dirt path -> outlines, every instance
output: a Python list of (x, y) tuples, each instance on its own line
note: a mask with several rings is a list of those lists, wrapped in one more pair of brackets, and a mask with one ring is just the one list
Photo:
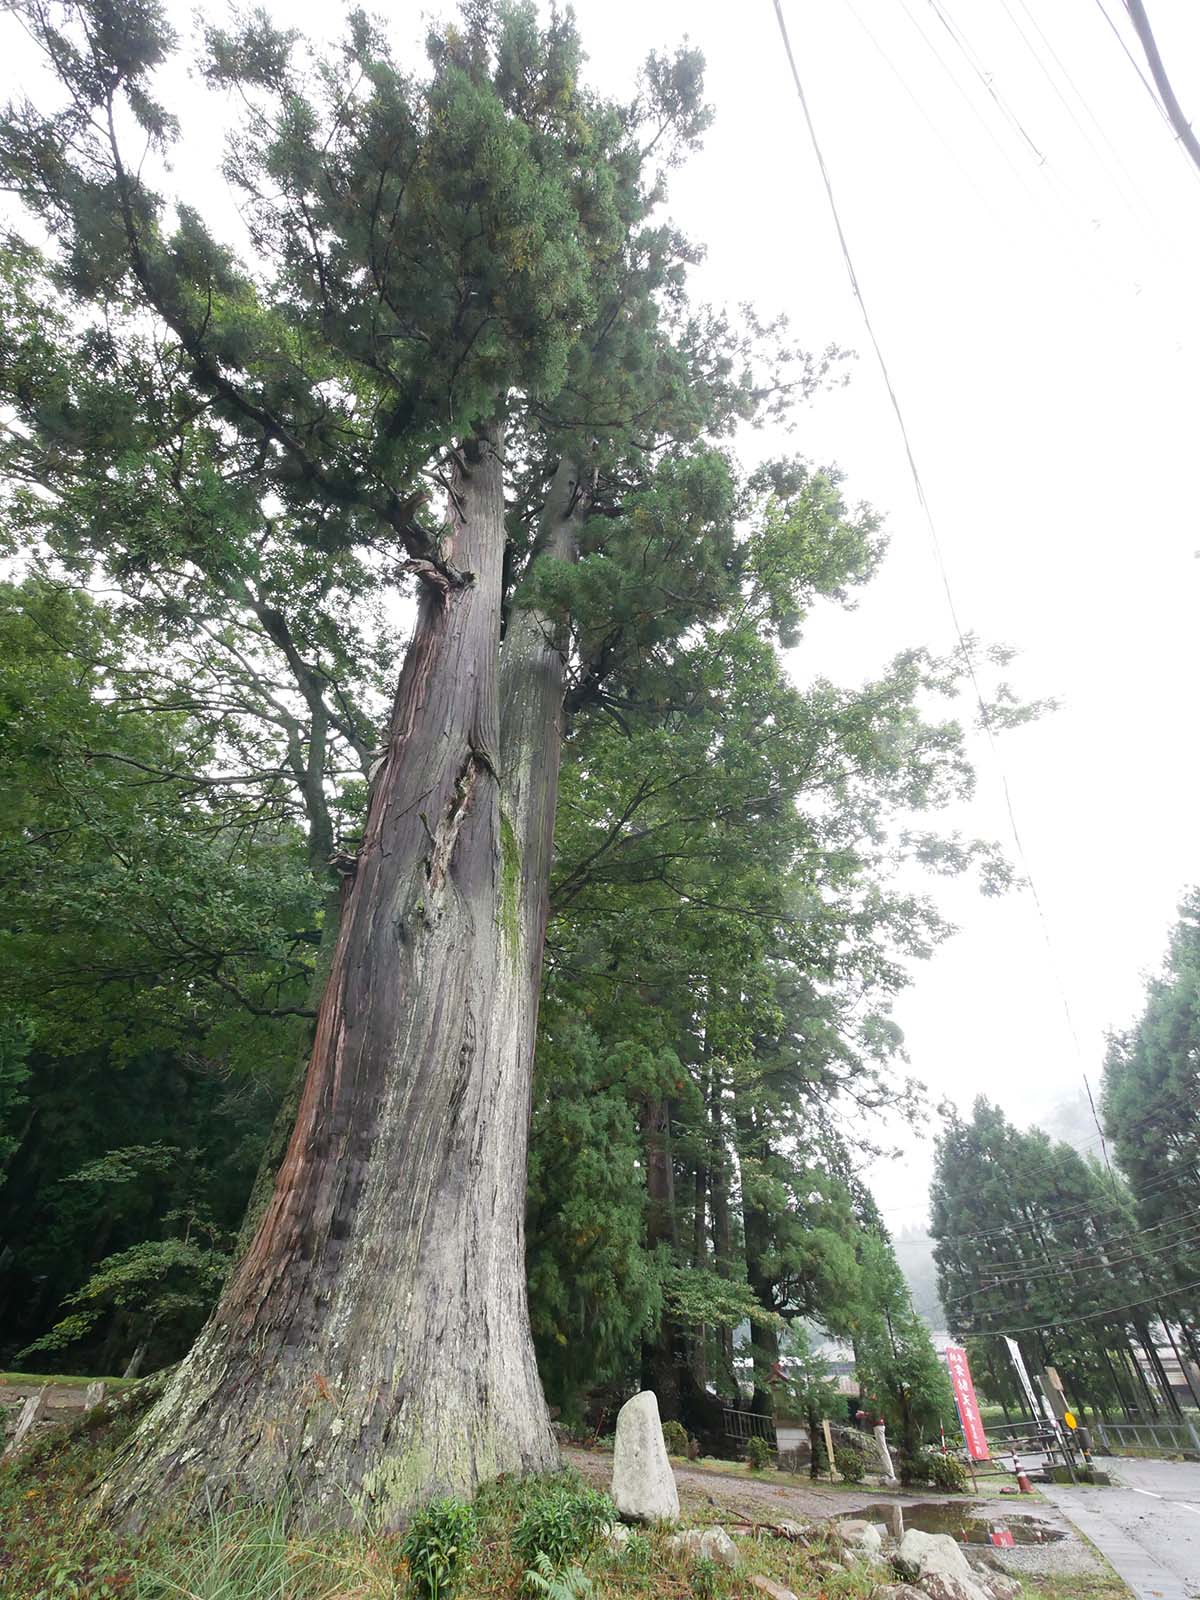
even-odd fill
[[(871, 1506), (875, 1519), (885, 1515), (882, 1508), (888, 1505), (924, 1512), (937, 1505), (1000, 1524), (1029, 1517), (1054, 1528), (1058, 1536), (1053, 1542), (1031, 1543), (989, 1551), (992, 1559), (1006, 1570), (1024, 1577), (1043, 1574), (1093, 1574), (1102, 1570), (1093, 1553), (1067, 1520), (1045, 1501), (1023, 1502), (993, 1497), (949, 1497), (926, 1491), (890, 1491), (866, 1485), (858, 1489), (780, 1481), (777, 1474), (767, 1472), (759, 1479), (736, 1478), (715, 1470), (672, 1462), (683, 1515), (724, 1524), (796, 1522), (850, 1515)], [(567, 1447), (564, 1457), (595, 1485), (607, 1489), (611, 1483), (612, 1454)], [(1153, 1596), (1139, 1595), (1138, 1600), (1154, 1600)], [(1161, 1600), (1181, 1600), (1173, 1594)]]
[[(716, 1510), (731, 1521), (803, 1520), (809, 1518), (829, 1518), (887, 1498), (930, 1501), (931, 1496), (892, 1495), (870, 1488), (854, 1491), (817, 1484), (801, 1486), (790, 1482), (771, 1481), (778, 1475), (767, 1473), (760, 1480), (736, 1477), (697, 1465), (685, 1466), (672, 1462), (682, 1508), (686, 1511)], [(612, 1454), (566, 1446), (563, 1457), (592, 1482), (607, 1490), (612, 1477)]]

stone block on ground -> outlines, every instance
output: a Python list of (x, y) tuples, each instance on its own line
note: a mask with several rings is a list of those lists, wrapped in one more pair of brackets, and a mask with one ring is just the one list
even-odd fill
[(989, 1595), (959, 1545), (949, 1535), (925, 1533), (911, 1528), (905, 1534), (896, 1553), (895, 1564), (899, 1573), (919, 1587), (930, 1600), (989, 1600)]
[(737, 1547), (723, 1528), (714, 1526), (704, 1529), (688, 1529), (672, 1537), (668, 1542), (669, 1548), (686, 1552), (695, 1559), (705, 1559), (723, 1564), (731, 1568), (736, 1567), (740, 1559)]
[(981, 1578), (981, 1582), (991, 1596), (993, 1600), (1018, 1600), (1023, 1591), (1021, 1581), (1003, 1573), (989, 1573)]
[(628, 1401), (618, 1413), (614, 1448), (612, 1498), (622, 1520), (647, 1523), (676, 1521), (679, 1515), (678, 1491), (664, 1443), (656, 1396), (650, 1391), (643, 1391)]
[(882, 1548), (883, 1538), (886, 1530), (882, 1524), (874, 1524), (861, 1519), (843, 1519), (836, 1524), (844, 1542), (868, 1554), (878, 1554)]
[(9, 1459), (14, 1456), (32, 1432), (37, 1424), (45, 1417), (50, 1407), (51, 1385), (46, 1383), (38, 1392), (27, 1397), (23, 1405), (13, 1433), (4, 1450), (2, 1459)]
[(798, 1600), (794, 1592), (761, 1575), (754, 1575), (747, 1580), (751, 1587), (769, 1598), (767, 1600)]

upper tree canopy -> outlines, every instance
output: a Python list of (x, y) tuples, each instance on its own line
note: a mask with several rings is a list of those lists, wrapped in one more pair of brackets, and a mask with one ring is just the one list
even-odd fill
[[(631, 101), (602, 100), (580, 82), (581, 46), (569, 17), (539, 26), (532, 5), (470, 5), (460, 24), (430, 33), (426, 73), (404, 71), (372, 22), (354, 13), (339, 52), (324, 59), (256, 13), (232, 31), (209, 28), (198, 67), (213, 96), (235, 89), (241, 121), (224, 164), (246, 228), (246, 260), (214, 236), (196, 210), (169, 194), (165, 159), (178, 129), (157, 98), (158, 74), (178, 46), (159, 6), (88, 3), (22, 7), (59, 86), (57, 105), (12, 105), (0, 125), (0, 169), (48, 236), (48, 254), (11, 240), (5, 266), (11, 294), (0, 325), (0, 378), (18, 421), (2, 449), (12, 494), (9, 517), (25, 546), (45, 545), (86, 573), (92, 559), (176, 621), (196, 613), (197, 586), (291, 645), (340, 689), (321, 714), (369, 765), (361, 677), (366, 597), (416, 576), (439, 587), (469, 581), (444, 561), (438, 515), (456, 446), (480, 427), (504, 423), (509, 511), (503, 594), (574, 619), (570, 705), (629, 699), (629, 671), (664, 670), (679, 641), (748, 590), (757, 617), (786, 638), (812, 593), (836, 593), (869, 573), (879, 548), (871, 518), (849, 514), (828, 476), (789, 463), (742, 484), (722, 442), (741, 421), (771, 418), (820, 383), (834, 352), (814, 359), (787, 345), (783, 324), (761, 326), (747, 309), (736, 322), (690, 302), (685, 278), (698, 252), (659, 216), (667, 176), (708, 124), (696, 52), (651, 57)], [(591, 511), (575, 572), (538, 567), (537, 515), (557, 460), (573, 460)], [(740, 531), (748, 515), (775, 497), (772, 529), (751, 548)], [(677, 686), (662, 679), (653, 693), (662, 706)]]
[[(225, 162), (254, 254), (242, 263), (190, 206), (157, 192), (143, 175), (176, 137), (175, 121), (156, 97), (156, 72), (178, 46), (158, 4), (89, 3), (20, 7), (63, 91), (55, 110), (21, 101), (0, 124), (0, 168), (53, 240), (53, 280), (83, 310), (47, 329), (43, 320), (16, 317), (8, 329), (8, 363), (24, 367), (20, 398), (44, 448), (28, 465), (45, 473), (105, 450), (120, 465), (107, 490), (117, 503), (145, 448), (184, 450), (177, 491), (218, 496), (222, 528), (236, 511), (256, 525), (266, 500), (294, 538), (327, 552), (365, 545), (440, 564), (437, 531), (422, 509), (455, 441), (503, 416), (531, 465), (566, 452), (599, 469), (714, 433), (812, 379), (803, 359), (786, 378), (752, 375), (749, 343), (722, 319), (688, 307), (683, 283), (693, 248), (654, 216), (666, 172), (707, 125), (696, 52), (651, 58), (634, 101), (603, 101), (580, 85), (581, 46), (569, 18), (541, 29), (532, 5), (471, 5), (461, 25), (429, 35), (430, 71), (420, 79), (402, 69), (366, 15), (353, 13), (339, 54), (320, 61), (257, 12), (234, 31), (209, 28), (199, 66), (212, 93), (235, 88), (247, 109)], [(88, 378), (66, 368), (70, 331)], [(54, 353), (47, 373), (31, 358)]]

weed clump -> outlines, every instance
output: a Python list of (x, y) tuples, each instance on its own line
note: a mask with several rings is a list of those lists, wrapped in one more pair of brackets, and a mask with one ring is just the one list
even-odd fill
[(399, 1548), (408, 1568), (410, 1589), (417, 1600), (447, 1600), (459, 1590), (469, 1560), (479, 1540), (475, 1508), (462, 1500), (448, 1497), (428, 1502), (413, 1516)]

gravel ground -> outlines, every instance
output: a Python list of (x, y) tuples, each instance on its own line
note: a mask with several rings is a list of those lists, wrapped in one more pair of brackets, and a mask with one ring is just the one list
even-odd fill
[(990, 1552), (1004, 1570), (1018, 1577), (1033, 1576), (1091, 1574), (1105, 1572), (1106, 1566), (1091, 1546), (1072, 1532), (1066, 1539), (1054, 1543), (997, 1549)]

